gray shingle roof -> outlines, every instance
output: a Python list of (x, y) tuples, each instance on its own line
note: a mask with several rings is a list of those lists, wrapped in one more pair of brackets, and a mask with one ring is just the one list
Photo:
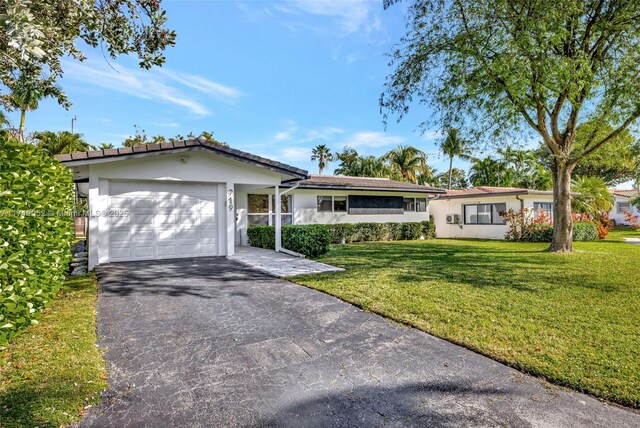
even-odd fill
[(80, 165), (97, 161), (107, 161), (130, 157), (142, 157), (166, 151), (197, 149), (204, 149), (225, 157), (248, 163), (254, 164), (301, 179), (309, 176), (307, 171), (286, 164), (211, 142), (207, 141), (203, 138), (198, 139), (155, 144), (150, 144), (128, 147), (82, 152), (77, 152), (69, 154), (56, 155), (57, 159), (70, 166), (76, 165)]
[(444, 189), (441, 189), (383, 178), (358, 177), (342, 176), (320, 175), (311, 175), (308, 179), (299, 181), (299, 188), (320, 189), (347, 190), (366, 190), (389, 191), (399, 191), (419, 193), (444, 193)]

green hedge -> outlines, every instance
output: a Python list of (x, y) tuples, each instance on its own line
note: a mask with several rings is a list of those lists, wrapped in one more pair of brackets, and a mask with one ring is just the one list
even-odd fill
[[(551, 242), (553, 234), (553, 225), (546, 223), (542, 223), (538, 224), (533, 224), (531, 227), (523, 237), (521, 241), (528, 242)], [(573, 224), (573, 241), (590, 241), (598, 239), (598, 233), (596, 224), (593, 222), (578, 222)]]
[[(282, 244), (284, 248), (312, 257), (322, 255), (328, 251), (330, 243), (338, 244), (344, 242), (411, 240), (435, 237), (435, 223), (431, 220), (420, 222), (390, 223), (365, 223), (318, 225), (293, 225), (283, 226), (282, 235)], [(247, 231), (250, 245), (257, 247), (271, 249), (275, 249), (275, 226), (251, 226)]]
[(407, 222), (401, 223), (397, 222), (379, 223), (363, 223), (341, 224), (327, 225), (331, 228), (332, 234), (332, 242), (333, 244), (367, 241), (380, 241), (413, 240), (422, 238), (429, 239), (435, 237), (435, 224), (433, 220), (419, 222)]
[[(327, 253), (331, 242), (331, 236), (330, 229), (324, 225), (298, 225), (292, 226), (288, 225), (282, 227), (282, 246), (287, 249), (304, 255), (310, 257), (315, 257)], [(250, 245), (257, 247), (271, 249), (275, 248), (275, 226), (253, 226), (248, 228), (247, 232)]]
[(12, 336), (30, 324), (37, 323), (36, 319), (45, 305), (52, 299), (64, 280), (71, 256), (71, 247), (73, 239), (73, 220), (71, 214), (73, 207), (73, 193), (72, 174), (66, 167), (29, 144), (23, 144), (0, 135), (0, 349), (4, 349)]

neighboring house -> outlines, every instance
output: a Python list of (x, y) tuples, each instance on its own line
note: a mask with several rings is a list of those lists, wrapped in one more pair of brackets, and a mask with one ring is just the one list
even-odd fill
[(88, 198), (89, 214), (88, 241), (90, 270), (97, 264), (120, 261), (223, 255), (232, 255), (236, 244), (246, 243), (246, 227), (257, 224), (273, 224), (276, 228), (276, 249), (280, 249), (281, 223), (306, 224), (315, 223), (417, 221), (428, 219), (428, 197), (443, 194), (443, 190), (385, 179), (313, 176), (301, 169), (217, 144), (198, 139), (186, 141), (58, 155), (58, 159), (72, 170), (80, 193)]
[(504, 239), (508, 228), (500, 212), (512, 209), (516, 211), (525, 208), (530, 208), (536, 213), (543, 209), (552, 217), (553, 205), (553, 192), (516, 188), (479, 186), (463, 190), (455, 190), (447, 191), (445, 195), (439, 196), (430, 201), (430, 213), (435, 220), (436, 228), (436, 234), (438, 238), (468, 238), (491, 239)]
[(625, 220), (625, 211), (629, 212), (633, 215), (640, 215), (640, 210), (629, 202), (633, 199), (640, 196), (640, 190), (629, 190), (609, 189), (615, 200), (614, 206), (609, 214), (609, 218), (614, 220), (618, 224), (629, 224), (629, 222)]

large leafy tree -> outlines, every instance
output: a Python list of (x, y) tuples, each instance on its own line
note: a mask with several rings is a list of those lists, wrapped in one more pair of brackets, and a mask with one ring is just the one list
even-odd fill
[[(623, 182), (633, 179), (640, 157), (640, 144), (627, 129), (621, 132), (608, 144), (584, 158), (584, 160), (576, 165), (572, 174), (577, 177), (595, 177), (603, 179), (610, 186), (614, 186)], [(601, 137), (613, 131), (612, 127), (608, 123), (598, 124), (587, 122), (577, 127), (575, 147), (581, 148), (595, 131)], [(551, 167), (553, 158), (545, 146), (541, 146), (537, 153), (540, 162)]]
[(453, 182), (453, 161), (455, 157), (459, 157), (463, 159), (468, 159), (470, 149), (469, 144), (466, 140), (462, 138), (458, 130), (454, 128), (448, 128), (447, 131), (446, 137), (440, 144), (440, 149), (449, 159), (448, 180), (447, 189), (451, 190)]
[(319, 173), (321, 176), (326, 166), (334, 160), (334, 156), (326, 145), (322, 144), (317, 146), (312, 149), (311, 160), (316, 162), (317, 160), (318, 164)]
[[(122, 54), (135, 54), (139, 58), (141, 67), (146, 68), (163, 65), (165, 59), (162, 54), (165, 48), (174, 44), (176, 34), (165, 27), (167, 19), (164, 11), (160, 7), (161, 0), (103, 0), (99, 1), (83, 0), (78, 1), (60, 0), (37, 1), (21, 0), (0, 0), (0, 83), (10, 91), (2, 95), (0, 100), (6, 110), (16, 109), (13, 96), (18, 88), (26, 88), (33, 94), (54, 95), (63, 106), (67, 106), (65, 95), (55, 84), (63, 72), (61, 58), (66, 57), (81, 61), (86, 58), (80, 48), (84, 44), (94, 47), (101, 46), (110, 57), (114, 58)], [(23, 102), (17, 105), (30, 107)]]
[(418, 149), (412, 146), (407, 146), (399, 145), (398, 147), (385, 154), (382, 158), (389, 166), (393, 171), (397, 171), (404, 180), (414, 183), (418, 183), (418, 178), (422, 175), (431, 176), (430, 169), (427, 163), (427, 157), (425, 153)]
[[(611, 0), (537, 0), (413, 0), (408, 10), (408, 31), (392, 54), (391, 65), (394, 69), (387, 82), (380, 104), (386, 115), (397, 113), (401, 119), (415, 101), (429, 104), (434, 108), (436, 121), (476, 130), (491, 138), (511, 130), (530, 129), (540, 137), (551, 155), (554, 187), (554, 231), (550, 250), (560, 252), (572, 251), (571, 182), (573, 170), (588, 156), (610, 143), (640, 117), (640, 82), (638, 65), (640, 61), (640, 2)], [(581, 145), (576, 144), (577, 128), (590, 120), (597, 126)], [(600, 132), (603, 122), (611, 126), (611, 132)], [(386, 8), (400, 0), (384, 0)]]

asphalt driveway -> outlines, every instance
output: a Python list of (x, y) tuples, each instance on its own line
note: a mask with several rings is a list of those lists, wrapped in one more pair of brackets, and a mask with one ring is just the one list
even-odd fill
[(153, 262), (120, 263), (99, 267), (98, 327), (101, 347), (106, 348), (110, 386), (99, 405), (79, 425), (84, 427), (251, 426), (329, 427), (336, 426), (490, 426), (539, 427), (640, 426), (640, 414), (602, 403), (590, 397), (557, 388), (448, 342), (364, 312), (331, 296), (269, 276), (224, 258), (201, 258)]

